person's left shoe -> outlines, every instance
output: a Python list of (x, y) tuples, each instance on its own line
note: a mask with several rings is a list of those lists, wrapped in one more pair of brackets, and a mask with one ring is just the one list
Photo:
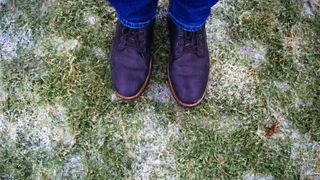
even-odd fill
[(169, 62), (168, 67), (168, 79), (170, 88), (175, 99), (181, 106), (190, 108), (199, 105), (204, 97), (208, 81), (209, 75), (209, 55), (207, 42), (206, 38), (206, 34), (205, 25), (199, 31), (193, 32), (186, 31), (178, 27), (174, 24), (170, 18), (168, 18), (169, 33), (171, 46), (171, 53)]

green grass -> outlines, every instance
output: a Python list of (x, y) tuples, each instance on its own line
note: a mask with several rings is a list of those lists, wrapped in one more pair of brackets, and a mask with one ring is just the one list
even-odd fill
[[(126, 102), (117, 99), (112, 88), (109, 65), (109, 51), (117, 14), (105, 0), (69, 1), (33, 1), (10, 1), (0, 9), (0, 178), (27, 179), (107, 179), (129, 179), (133, 178), (152, 179), (245, 179), (251, 176), (258, 178), (292, 179), (309, 178), (319, 173), (320, 105), (320, 40), (320, 30), (319, 11), (312, 16), (305, 13), (305, 4), (297, 0), (281, 1), (222, 1), (215, 6), (207, 23), (208, 40), (211, 57), (211, 75), (207, 95), (201, 106), (194, 109), (184, 109), (176, 104), (166, 88), (166, 76), (165, 69), (169, 53), (168, 35), (166, 29), (166, 10), (167, 2), (161, 2), (161, 9), (157, 19), (153, 46), (155, 62), (150, 87), (139, 100)], [(280, 121), (280, 129), (271, 137), (264, 136), (264, 132), (277, 121)], [(152, 98), (159, 95), (160, 100)], [(316, 3), (313, 7), (320, 8)]]

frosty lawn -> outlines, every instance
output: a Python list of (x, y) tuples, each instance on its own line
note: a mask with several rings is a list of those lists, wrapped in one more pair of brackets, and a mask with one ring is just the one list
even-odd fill
[[(146, 91), (139, 100), (127, 102), (119, 100), (112, 89), (108, 58), (116, 15), (111, 6), (103, 0), (69, 1), (39, 0), (0, 1), (0, 179), (184, 179), (238, 178), (243, 179), (315, 179), (320, 178), (320, 14), (320, 0), (244, 1), (222, 0), (212, 10), (212, 14), (207, 23), (207, 30), (211, 56), (211, 73), (207, 95), (202, 105), (194, 110), (184, 109), (175, 103), (166, 84), (166, 76), (165, 69), (168, 58), (169, 48), (166, 26), (166, 11), (167, 1), (162, 1), (156, 23), (153, 53), (155, 60), (153, 75)], [(274, 135), (267, 137), (265, 133), (276, 121), (280, 121), (280, 127)]]

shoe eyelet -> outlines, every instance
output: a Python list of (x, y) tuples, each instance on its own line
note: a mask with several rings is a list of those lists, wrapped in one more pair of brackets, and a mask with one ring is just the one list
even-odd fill
[(125, 45), (123, 44), (125, 43), (121, 42), (118, 44), (118, 49), (121, 50), (123, 50)]
[(183, 46), (184, 42), (183, 40), (179, 40), (177, 43), (178, 46)]

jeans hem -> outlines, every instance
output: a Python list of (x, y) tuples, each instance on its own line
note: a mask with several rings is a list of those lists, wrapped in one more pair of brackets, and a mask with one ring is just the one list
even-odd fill
[(131, 22), (123, 18), (118, 15), (118, 20), (119, 18), (120, 23), (126, 27), (136, 29), (140, 28), (144, 28), (148, 26), (155, 18), (155, 16), (154, 16), (149, 20), (148, 21), (135, 23), (136, 22)]
[(175, 25), (182, 29), (186, 31), (194, 32), (200, 30), (202, 27), (204, 23), (200, 24), (202, 25), (196, 26), (192, 26), (182, 22), (177, 19), (170, 11), (170, 9), (168, 13), (169, 18), (173, 21)]

